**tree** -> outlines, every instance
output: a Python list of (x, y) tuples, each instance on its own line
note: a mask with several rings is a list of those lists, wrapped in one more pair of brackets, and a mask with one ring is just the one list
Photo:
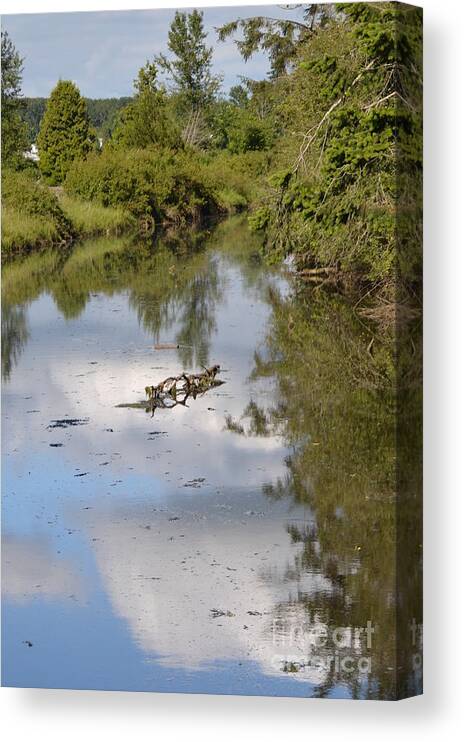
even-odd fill
[(22, 105), (21, 92), (23, 61), (13, 44), (7, 32), (1, 32), (1, 107), (2, 111), (1, 124), (2, 163), (15, 167), (19, 167), (22, 161), (22, 153), (27, 147), (27, 129), (21, 118), (20, 114)]
[(85, 100), (81, 96), (78, 88), (73, 82), (60, 80), (52, 91), (40, 128), (38, 143), (41, 171), (50, 184), (58, 184), (63, 181), (73, 161), (86, 155), (91, 148), (94, 137), (88, 118)]
[(231, 87), (229, 94), (229, 99), (231, 103), (238, 107), (242, 108), (246, 108), (249, 101), (249, 96), (247, 88), (243, 84), (239, 84)]
[[(268, 53), (271, 64), (271, 77), (275, 78), (285, 73), (295, 60), (299, 47), (315, 33), (317, 27), (323, 27), (336, 12), (332, 4), (316, 4), (303, 5), (303, 16), (302, 21), (294, 18), (281, 19), (264, 16), (255, 16), (239, 19), (228, 23), (217, 29), (219, 40), (224, 41), (229, 37), (241, 30), (242, 37), (235, 42), (242, 56), (247, 62), (252, 55), (261, 50)], [(288, 10), (293, 11), (296, 6), (289, 6)]]
[(145, 148), (155, 145), (175, 149), (181, 148), (182, 144), (180, 133), (172, 115), (165, 89), (157, 83), (157, 69), (155, 64), (147, 62), (145, 66), (139, 70), (138, 77), (134, 82), (135, 96), (126, 108), (122, 110), (118, 123), (113, 133), (113, 142), (118, 146)]
[(178, 94), (183, 108), (188, 112), (195, 112), (205, 107), (213, 101), (220, 85), (220, 78), (212, 74), (212, 48), (206, 46), (205, 42), (207, 35), (204, 31), (203, 24), (203, 13), (195, 9), (192, 13), (176, 12), (170, 28), (168, 39), (168, 47), (174, 58), (169, 59), (163, 54), (156, 56), (155, 60), (171, 79), (174, 89)]
[(266, 230), (269, 248), (277, 256), (290, 251), (295, 255), (297, 267), (311, 270), (320, 267), (353, 271), (372, 282), (388, 301), (397, 300), (404, 289), (417, 297), (421, 260), (421, 187), (422, 171), (421, 128), (422, 124), (421, 11), (417, 7), (388, 2), (384, 3), (345, 3), (339, 7), (343, 15), (339, 22), (330, 24), (300, 48), (295, 69), (276, 83), (282, 97), (280, 109), (284, 131), (279, 143), (281, 168), (270, 179), (272, 188), (267, 205), (255, 215), (255, 226)]

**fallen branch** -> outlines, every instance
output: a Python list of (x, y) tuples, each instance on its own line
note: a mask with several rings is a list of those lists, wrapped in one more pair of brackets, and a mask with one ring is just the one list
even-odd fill
[(187, 401), (191, 396), (194, 400), (199, 394), (203, 394), (212, 388), (222, 385), (223, 381), (215, 379), (220, 370), (220, 365), (214, 365), (198, 374), (188, 374), (184, 372), (177, 376), (170, 376), (157, 384), (144, 387), (147, 399), (139, 402), (120, 404), (116, 406), (127, 408), (143, 408), (153, 416), (156, 408), (169, 409), (178, 405), (187, 406)]

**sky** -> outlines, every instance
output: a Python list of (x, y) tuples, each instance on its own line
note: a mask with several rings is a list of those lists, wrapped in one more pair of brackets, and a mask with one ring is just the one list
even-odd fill
[[(140, 67), (155, 54), (167, 51), (166, 45), (168, 32), (175, 10), (161, 9), (157, 10), (2, 15), (2, 29), (7, 31), (24, 61), (22, 93), (26, 96), (48, 97), (58, 79), (69, 79), (75, 82), (84, 96), (92, 98), (128, 96), (133, 93), (133, 81)], [(239, 81), (240, 74), (257, 80), (265, 78), (269, 67), (268, 58), (263, 54), (257, 54), (245, 64), (232, 39), (222, 43), (218, 42), (215, 28), (235, 18), (262, 15), (285, 18), (292, 17), (298, 18), (301, 13), (300, 9), (286, 10), (281, 6), (208, 7), (204, 9), (204, 23), (209, 45), (213, 47), (213, 71), (222, 75), (224, 93)]]

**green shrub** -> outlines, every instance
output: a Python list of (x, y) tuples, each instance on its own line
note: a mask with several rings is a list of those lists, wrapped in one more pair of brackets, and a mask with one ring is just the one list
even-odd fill
[(15, 172), (6, 170), (3, 174), (2, 181), (2, 248), (5, 255), (12, 252), (37, 246), (59, 242), (68, 242), (74, 234), (74, 229), (70, 221), (61, 208), (57, 198), (49, 189), (41, 185), (25, 172)]
[(225, 151), (208, 155), (204, 157), (202, 168), (202, 177), (206, 179), (210, 188), (214, 190), (220, 203), (224, 205), (227, 211), (239, 211), (252, 204), (255, 199), (260, 195), (262, 184), (264, 182), (270, 159), (266, 152), (256, 151), (250, 151), (245, 153), (235, 154)]
[(144, 150), (132, 149), (125, 151), (108, 149), (100, 154), (92, 154), (85, 160), (75, 161), (68, 174), (65, 185), (66, 192), (88, 200), (95, 201), (104, 206), (123, 206), (136, 216), (151, 215), (160, 221), (192, 221), (217, 209), (218, 203), (210, 186), (204, 181), (202, 167), (192, 156), (185, 153), (174, 154), (161, 150)]
[(73, 82), (60, 80), (51, 93), (41, 122), (39, 134), (37, 139), (40, 155), (39, 168), (49, 184), (54, 185), (62, 183), (73, 160), (86, 154), (91, 148), (95, 136), (91, 129), (87, 113), (85, 100), (81, 96), (79, 90)]

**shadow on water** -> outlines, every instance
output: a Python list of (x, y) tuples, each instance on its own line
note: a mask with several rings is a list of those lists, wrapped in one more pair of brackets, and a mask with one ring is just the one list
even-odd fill
[[(163, 418), (164, 434), (170, 434), (170, 448), (184, 452), (202, 444), (222, 446), (216, 456), (199, 448), (191, 456), (205, 468), (223, 460), (233, 462), (221, 485), (228, 494), (213, 513), (203, 494), (190, 514), (190, 500), (155, 533), (172, 532), (174, 561), (168, 561), (164, 542), (154, 542), (155, 525), (130, 525), (135, 516), (126, 512), (123, 526), (111, 521), (92, 522), (97, 559), (119, 613), (132, 625), (139, 642), (152, 656), (156, 650), (168, 661), (189, 667), (189, 662), (241, 656), (235, 637), (247, 635), (247, 655), (261, 664), (262, 675), (288, 679), (287, 694), (306, 680), (308, 695), (391, 698), (420, 687), (421, 673), (410, 644), (398, 641), (397, 629), (413, 620), (420, 624), (421, 538), (419, 517), (420, 381), (415, 375), (419, 327), (403, 327), (400, 343), (396, 330), (369, 325), (339, 296), (300, 286), (293, 277), (264, 265), (258, 240), (249, 234), (242, 220), (229, 220), (207, 235), (164, 237), (152, 244), (108, 239), (94, 240), (66, 253), (45, 252), (5, 266), (3, 273), (3, 378), (9, 380), (29, 340), (28, 306), (47, 293), (64, 320), (77, 320), (94, 296), (127, 296), (127, 306), (154, 343), (171, 343), (181, 370), (223, 362), (223, 357), (210, 358), (230, 347), (228, 331), (240, 347), (230, 349), (229, 381), (222, 396), (198, 400), (185, 417)], [(162, 593), (157, 628), (150, 614), (141, 618), (122, 596), (132, 592), (133, 574), (120, 565), (121, 585), (109, 567), (122, 551), (130, 553), (138, 542), (137, 569), (144, 574), (173, 573), (168, 592)], [(227, 582), (219, 582), (218, 605), (210, 607), (206, 626), (186, 613), (171, 613), (190, 590), (197, 607), (213, 593), (219, 555), (228, 560)], [(260, 472), (274, 462), (277, 474), (260, 474), (255, 495), (247, 484), (245, 454), (249, 449)], [(205, 535), (201, 525), (208, 518), (210, 542), (217, 538), (217, 560), (209, 554), (205, 563), (198, 547)], [(190, 537), (197, 539), (197, 550), (185, 556), (177, 545), (186, 536), (182, 516), (190, 523)], [(227, 620), (234, 637), (224, 644), (214, 637)], [(236, 302), (244, 302), (244, 312), (260, 311), (256, 330)], [(182, 487), (201, 488), (206, 478), (191, 475)], [(138, 576), (131, 600), (137, 604), (144, 589)], [(234, 513), (244, 495), (251, 498), (250, 509)], [(218, 420), (218, 428), (200, 427), (199, 419)], [(190, 582), (183, 583), (187, 560), (193, 559)], [(250, 518), (259, 525), (253, 531), (243, 526)], [(147, 408), (136, 398), (126, 406)], [(237, 607), (223, 609), (227, 596)], [(199, 423), (196, 434), (182, 431)], [(185, 622), (184, 633), (172, 627)], [(179, 481), (185, 473), (177, 463)], [(132, 460), (129, 444), (124, 457)], [(204, 688), (201, 683), (184, 689)]]

